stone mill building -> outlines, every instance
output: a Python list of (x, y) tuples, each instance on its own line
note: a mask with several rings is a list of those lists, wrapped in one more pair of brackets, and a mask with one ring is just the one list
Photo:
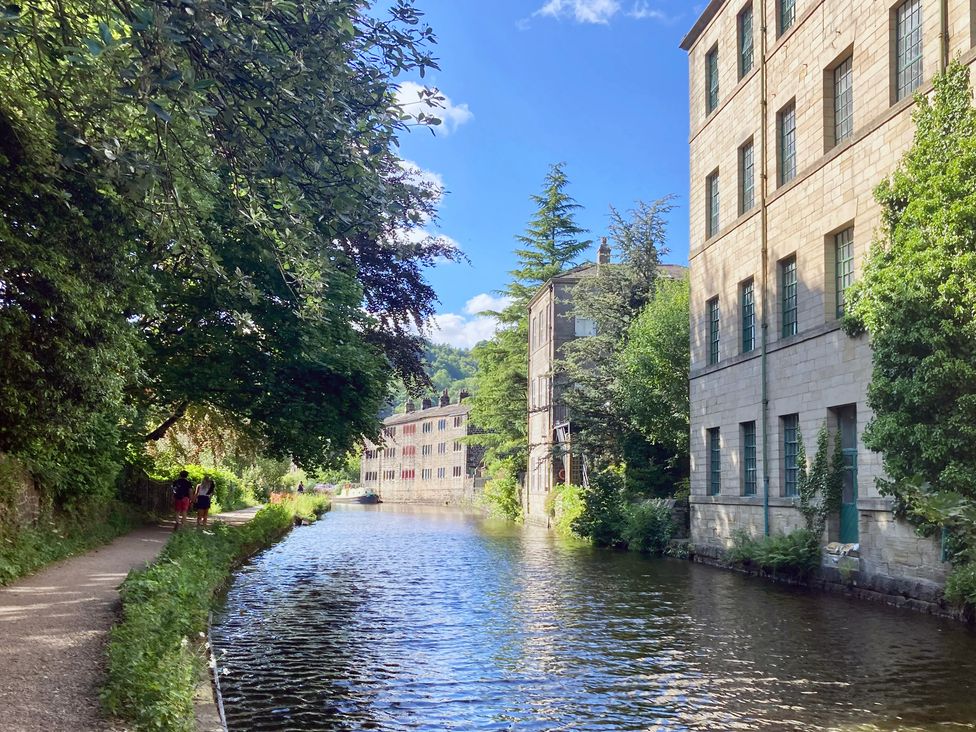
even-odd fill
[(477, 432), (469, 418), (470, 405), (464, 401), (470, 396), (463, 389), (453, 403), (446, 389), (438, 400), (424, 399), (418, 411), (413, 401), (407, 401), (405, 413), (392, 415), (384, 420), (382, 445), (366, 441), (361, 462), (361, 484), (379, 495), (385, 503), (420, 503), (448, 505), (474, 505), (480, 497), (484, 483), (480, 474), (484, 453), (484, 448), (467, 444), (464, 438)]
[(729, 546), (732, 531), (742, 528), (754, 535), (788, 531), (802, 524), (796, 504), (797, 445), (801, 435), (811, 458), (821, 424), (840, 434), (847, 466), (842, 509), (829, 528), (829, 540), (858, 546), (853, 554), (864, 581), (908, 580), (916, 588), (938, 588), (947, 573), (937, 541), (918, 537), (911, 526), (894, 519), (890, 503), (874, 485), (881, 472), (880, 456), (863, 447), (862, 432), (871, 415), (865, 396), (872, 368), (868, 338), (849, 338), (841, 329), (846, 287), (858, 277), (880, 219), (872, 188), (892, 171), (912, 141), (913, 94), (930, 92), (932, 78), (955, 56), (970, 65), (976, 57), (976, 27), (970, 0), (711, 0), (680, 45), (688, 54), (690, 74), (690, 196), (692, 543), (704, 549)]

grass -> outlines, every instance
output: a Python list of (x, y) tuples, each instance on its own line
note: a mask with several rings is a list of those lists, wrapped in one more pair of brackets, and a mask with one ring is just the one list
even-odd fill
[(43, 518), (33, 527), (25, 529), (0, 533), (0, 587), (33, 572), (50, 563), (92, 550), (142, 525), (144, 517), (136, 508), (115, 500), (90, 506), (69, 514), (57, 514)]
[(107, 682), (101, 693), (106, 712), (128, 723), (130, 729), (180, 732), (194, 730), (193, 693), (204, 663), (201, 643), (214, 597), (235, 566), (245, 558), (276, 541), (294, 524), (296, 516), (311, 521), (329, 508), (328, 498), (312, 495), (287, 498), (260, 510), (248, 524), (234, 528), (217, 522), (208, 531), (184, 530), (175, 533), (155, 563), (141, 571), (131, 573), (122, 586), (123, 621), (113, 629), (109, 645)]

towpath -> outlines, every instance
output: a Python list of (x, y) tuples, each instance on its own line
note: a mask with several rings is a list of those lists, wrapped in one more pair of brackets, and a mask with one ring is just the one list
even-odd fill
[[(100, 713), (98, 691), (103, 679), (107, 637), (120, 609), (118, 587), (131, 569), (145, 566), (159, 554), (171, 533), (171, 525), (139, 529), (94, 551), (56, 563), (27, 578), (0, 590), (0, 730), (7, 732), (77, 732), (91, 730), (102, 732), (110, 727)], [(233, 524), (246, 523), (259, 509), (253, 508), (214, 516)]]

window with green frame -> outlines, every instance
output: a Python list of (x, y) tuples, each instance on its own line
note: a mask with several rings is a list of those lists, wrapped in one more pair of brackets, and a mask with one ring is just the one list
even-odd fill
[(712, 428), (707, 431), (708, 441), (708, 495), (719, 495), (721, 486), (721, 455), (720, 432), (720, 428)]
[(921, 85), (922, 79), (923, 48), (922, 43), (922, 7), (921, 0), (907, 0), (896, 9), (896, 101), (911, 95)]
[(795, 256), (781, 262), (780, 266), (781, 272), (782, 327), (782, 337), (786, 338), (797, 334), (798, 330), (797, 315), (797, 268)]
[(751, 279), (741, 285), (741, 292), (740, 303), (742, 318), (742, 352), (745, 353), (751, 352), (755, 347), (756, 343), (755, 334), (755, 312), (754, 281)]
[(739, 148), (739, 214), (741, 215), (752, 209), (755, 204), (754, 144), (751, 140)]
[(795, 20), (795, 0), (778, 0), (778, 36), (782, 35), (791, 28)]
[(836, 318), (843, 317), (845, 309), (845, 293), (847, 289), (853, 282), (853, 226), (835, 234), (835, 275), (836, 297)]
[(739, 14), (737, 20), (739, 58), (738, 64), (739, 80), (750, 72), (753, 66), (754, 58), (753, 25), (753, 10), (750, 2)]
[(783, 435), (783, 456), (784, 466), (782, 495), (786, 497), (798, 496), (798, 455), (799, 437), (798, 414), (784, 415), (781, 419)]
[(778, 130), (779, 168), (779, 184), (784, 185), (795, 179), (797, 168), (796, 137), (796, 104), (792, 102), (777, 114)]
[(743, 469), (743, 495), (749, 496), (756, 495), (757, 491), (756, 433), (756, 421), (741, 423), (742, 453), (741, 457)]
[(708, 301), (707, 306), (708, 328), (708, 342), (709, 346), (708, 355), (708, 361), (709, 365), (718, 363), (719, 355), (720, 321), (719, 299), (716, 297)]
[(719, 174), (717, 170), (706, 178), (706, 238), (710, 238), (716, 235), (719, 231), (720, 223)]
[(706, 73), (706, 114), (709, 114), (717, 108), (719, 100), (719, 80), (718, 57), (718, 47), (716, 44), (707, 54), (705, 59)]

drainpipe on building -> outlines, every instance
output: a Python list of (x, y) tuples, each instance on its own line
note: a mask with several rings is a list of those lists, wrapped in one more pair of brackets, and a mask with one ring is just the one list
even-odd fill
[(948, 65), (949, 59), (949, 39), (948, 16), (948, 0), (941, 0), (940, 5), (940, 33), (939, 37), (940, 41), (940, 72), (944, 72)]
[(770, 487), (768, 433), (768, 355), (767, 351), (768, 329), (768, 222), (767, 218), (768, 164), (767, 137), (768, 107), (766, 74), (767, 2), (762, 0), (760, 4), (761, 10), (762, 27), (760, 37), (760, 72), (761, 113), (760, 144), (762, 157), (760, 202), (761, 210), (761, 304), (761, 428), (763, 477), (763, 527), (765, 537), (770, 535), (770, 515), (769, 497)]

